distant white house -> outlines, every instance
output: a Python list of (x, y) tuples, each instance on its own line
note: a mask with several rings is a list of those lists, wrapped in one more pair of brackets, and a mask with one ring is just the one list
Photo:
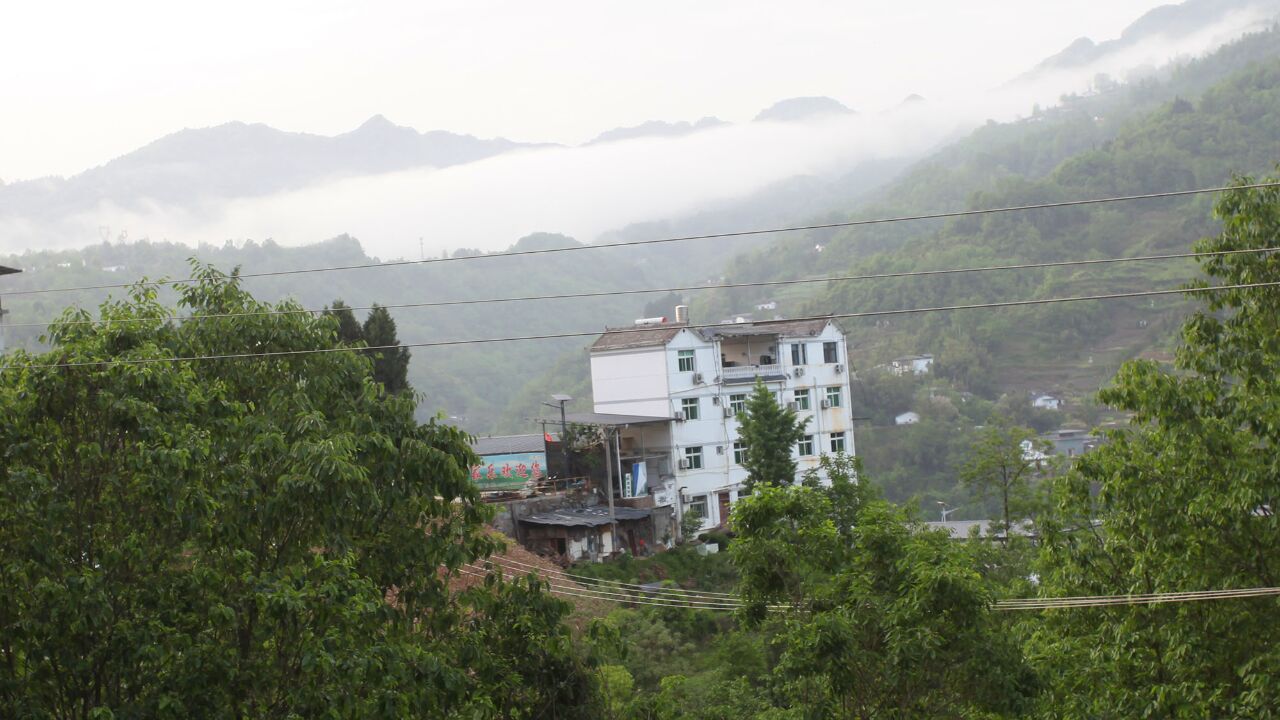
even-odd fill
[(1059, 410), (1062, 404), (1062, 400), (1055, 396), (1047, 394), (1041, 394), (1034, 397), (1031, 403), (1034, 408), (1053, 410)]
[(1020, 443), (1023, 460), (1028, 463), (1038, 463), (1048, 458), (1049, 455), (1035, 447), (1034, 443), (1030, 439), (1024, 440)]
[(895, 425), (906, 425), (917, 424), (920, 420), (920, 415), (913, 411), (908, 411), (895, 416)]
[(920, 354), (900, 357), (892, 361), (889, 365), (890, 372), (898, 376), (909, 375), (921, 375), (929, 373), (934, 359), (931, 354)]

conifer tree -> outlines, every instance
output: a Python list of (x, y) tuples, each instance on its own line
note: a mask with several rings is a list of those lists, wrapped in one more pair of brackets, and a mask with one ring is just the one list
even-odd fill
[(325, 310), (325, 314), (338, 319), (338, 338), (340, 343), (350, 346), (364, 340), (364, 332), (360, 324), (356, 319), (351, 309), (341, 300), (335, 300), (330, 308)]
[(398, 394), (409, 389), (407, 378), (407, 371), (410, 355), (407, 348), (399, 347), (395, 322), (386, 308), (375, 304), (364, 324), (363, 331), (364, 340), (371, 348), (396, 346), (390, 349), (368, 351), (373, 358), (375, 379), (383, 385), (389, 394)]
[(806, 421), (798, 419), (795, 411), (780, 404), (762, 381), (757, 380), (756, 386), (746, 402), (745, 411), (740, 418), (739, 439), (747, 446), (743, 466), (748, 470), (747, 487), (751, 488), (760, 483), (775, 485), (794, 483), (798, 465), (792, 454), (793, 446), (803, 438)]

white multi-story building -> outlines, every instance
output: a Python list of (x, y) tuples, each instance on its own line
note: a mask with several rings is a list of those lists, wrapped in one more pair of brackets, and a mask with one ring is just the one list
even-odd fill
[(807, 421), (807, 434), (794, 450), (801, 473), (818, 467), (820, 455), (841, 452), (855, 454), (845, 335), (832, 321), (820, 320), (754, 322), (711, 328), (693, 328), (682, 322), (606, 331), (591, 347), (590, 358), (595, 413), (675, 418), (664, 430), (652, 429), (645, 441), (650, 451), (664, 444), (671, 457), (668, 473), (677, 498), (677, 515), (696, 510), (704, 519), (704, 527), (720, 526), (728, 519), (729, 509), (742, 492), (747, 473), (742, 464), (744, 446), (739, 440), (737, 414), (741, 412), (757, 378)]

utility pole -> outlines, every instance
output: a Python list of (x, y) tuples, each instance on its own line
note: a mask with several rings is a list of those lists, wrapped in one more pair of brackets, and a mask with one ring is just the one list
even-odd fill
[(617, 431), (611, 428), (606, 428), (604, 440), (606, 467), (606, 482), (608, 507), (611, 526), (611, 551), (616, 552), (618, 544), (618, 538), (616, 516), (614, 504), (613, 481), (613, 455), (610, 434)]

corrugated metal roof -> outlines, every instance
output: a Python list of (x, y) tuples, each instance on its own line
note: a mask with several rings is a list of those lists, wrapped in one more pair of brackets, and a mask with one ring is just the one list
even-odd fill
[[(595, 506), (584, 508), (566, 508), (519, 518), (519, 522), (543, 525), (562, 526), (594, 527), (610, 524), (609, 509), (605, 506)], [(615, 507), (615, 516), (618, 521), (640, 520), (651, 516), (651, 510), (625, 507)]]
[(681, 331), (685, 328), (684, 324), (669, 323), (659, 326), (609, 329), (596, 340), (591, 347), (591, 351), (600, 350), (610, 350), (652, 346), (664, 346)]
[(542, 434), (528, 434), (521, 435), (486, 437), (476, 438), (471, 445), (472, 450), (479, 456), (490, 455), (545, 452), (545, 440)]

